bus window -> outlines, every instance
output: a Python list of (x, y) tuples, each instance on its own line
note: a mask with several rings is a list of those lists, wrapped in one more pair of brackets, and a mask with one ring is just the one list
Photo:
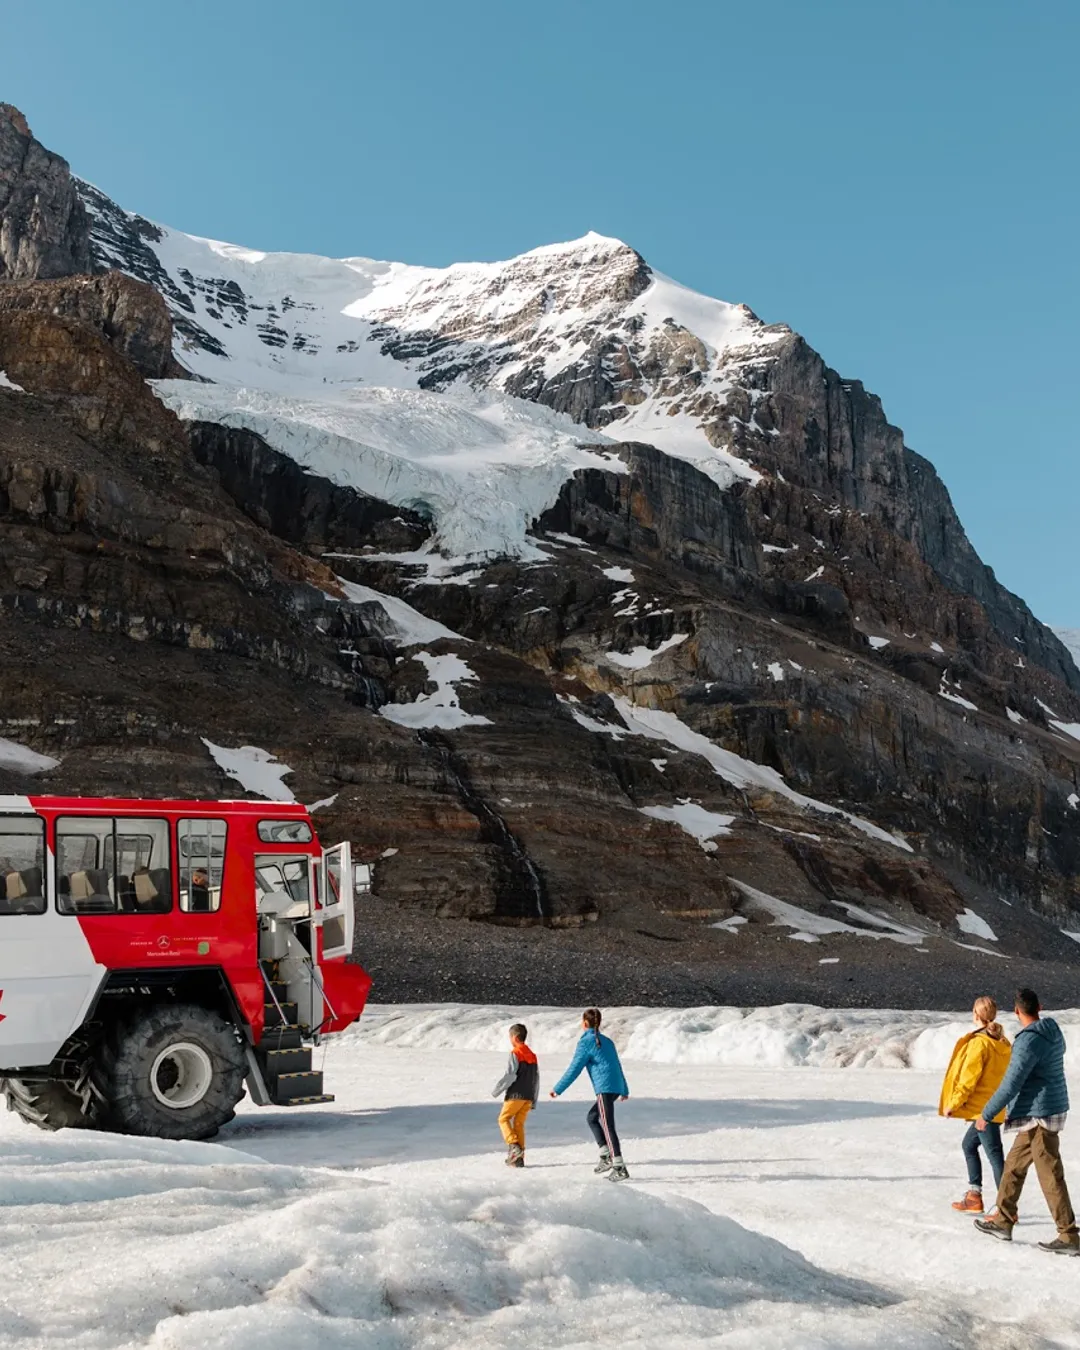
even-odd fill
[(0, 915), (13, 914), (42, 914), (45, 910), (44, 881), (44, 821), (38, 816), (24, 815), (12, 817), (0, 817)]
[(172, 877), (167, 820), (150, 818), (62, 817), (57, 822), (57, 909), (66, 914), (161, 913), (172, 909)]
[(180, 874), (181, 910), (194, 913), (215, 912), (220, 909), (226, 848), (227, 824), (223, 819), (186, 819), (178, 822), (178, 842), (180, 858)]

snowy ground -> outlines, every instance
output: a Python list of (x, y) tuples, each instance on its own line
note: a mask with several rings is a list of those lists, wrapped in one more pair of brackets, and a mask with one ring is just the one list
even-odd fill
[[(1013, 1246), (991, 1243), (948, 1207), (963, 1183), (959, 1125), (935, 1117), (940, 1062), (960, 1026), (936, 1014), (836, 1013), (816, 1009), (623, 1011), (612, 1018), (635, 1097), (619, 1111), (632, 1182), (619, 1188), (590, 1174), (594, 1151), (583, 1126), (588, 1092), (580, 1083), (556, 1104), (544, 1099), (530, 1119), (527, 1170), (504, 1169), (489, 1089), (506, 1061), (499, 1042), (509, 1009), (372, 1009), (363, 1026), (327, 1049), (325, 1066), (335, 1105), (296, 1111), (244, 1108), (216, 1145), (173, 1145), (87, 1134), (44, 1135), (7, 1116), (0, 1124), (0, 1221), (5, 1277), (0, 1295), (0, 1344), (15, 1346), (225, 1348), (524, 1346), (933, 1347), (1080, 1346), (1080, 1267), (1040, 1254), (1032, 1245), (1053, 1232), (1033, 1179)], [(548, 1010), (530, 1014), (546, 1092), (575, 1037), (575, 1014)], [(1080, 1127), (1063, 1136), (1066, 1165), (1080, 1191)]]

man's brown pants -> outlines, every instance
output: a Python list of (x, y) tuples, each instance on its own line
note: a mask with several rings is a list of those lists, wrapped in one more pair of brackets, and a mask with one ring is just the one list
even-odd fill
[(1078, 1230), (1065, 1179), (1060, 1154), (1059, 1134), (1036, 1125), (1017, 1134), (1007, 1157), (997, 1199), (999, 1214), (1010, 1224), (1016, 1222), (1018, 1203), (1028, 1171), (1033, 1163), (1046, 1202), (1061, 1237), (1075, 1239)]

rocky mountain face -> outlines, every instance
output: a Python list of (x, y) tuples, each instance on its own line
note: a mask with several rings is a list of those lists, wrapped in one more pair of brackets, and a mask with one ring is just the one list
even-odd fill
[[(35, 142), (19, 113), (0, 106), (0, 624), (9, 658), (0, 669), (0, 735), (60, 760), (43, 774), (0, 754), (3, 790), (236, 795), (206, 745), (260, 747), (290, 766), (289, 786), (374, 866), (375, 890), (358, 923), (358, 949), (386, 998), (942, 1004), (999, 974), (1072, 1001), (1080, 947), (1061, 931), (1080, 931), (1080, 672), (1066, 648), (978, 559), (932, 466), (908, 448), (873, 396), (831, 370), (795, 333), (661, 279), (632, 248), (593, 236), (501, 263), (439, 269), (262, 254), (184, 237), (124, 211)], [(501, 494), (521, 507), (522, 533), (480, 543), (472, 556), (445, 556), (449, 514)]]
[(92, 261), (89, 232), (89, 219), (66, 161), (47, 150), (34, 138), (24, 116), (10, 105), (0, 103), (0, 280), (43, 279), (61, 277), (91, 270)]

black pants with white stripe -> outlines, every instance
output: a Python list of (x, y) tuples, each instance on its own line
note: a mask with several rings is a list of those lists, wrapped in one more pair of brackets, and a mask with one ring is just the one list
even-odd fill
[(615, 1124), (615, 1105), (618, 1099), (618, 1094), (604, 1093), (598, 1095), (587, 1115), (587, 1123), (600, 1149), (607, 1150), (612, 1157), (621, 1157), (621, 1148)]

